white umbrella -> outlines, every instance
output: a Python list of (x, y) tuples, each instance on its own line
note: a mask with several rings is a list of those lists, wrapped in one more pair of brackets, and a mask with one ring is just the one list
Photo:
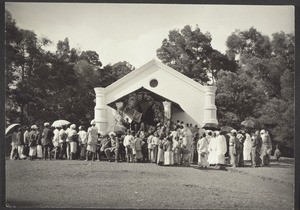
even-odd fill
[(14, 128), (18, 126), (20, 126), (20, 124), (19, 123), (15, 123), (10, 125), (6, 128), (5, 132), (5, 136), (6, 135)]
[(51, 126), (54, 127), (58, 127), (70, 124), (70, 122), (66, 120), (57, 120), (53, 122)]

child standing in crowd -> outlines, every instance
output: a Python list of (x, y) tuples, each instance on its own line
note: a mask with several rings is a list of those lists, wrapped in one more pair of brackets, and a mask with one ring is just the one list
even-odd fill
[(274, 155), (276, 159), (277, 163), (279, 163), (279, 158), (281, 157), (281, 153), (278, 147), (278, 144), (276, 144), (276, 148), (274, 154)]

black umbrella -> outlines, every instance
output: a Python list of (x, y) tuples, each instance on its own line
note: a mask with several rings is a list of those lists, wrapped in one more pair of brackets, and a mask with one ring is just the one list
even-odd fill
[(213, 131), (220, 130), (219, 126), (217, 124), (213, 123), (206, 123), (202, 128), (206, 130), (212, 130)]

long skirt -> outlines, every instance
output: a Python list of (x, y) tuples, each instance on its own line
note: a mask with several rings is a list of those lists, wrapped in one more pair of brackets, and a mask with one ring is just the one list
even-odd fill
[(87, 145), (87, 151), (94, 152), (95, 154), (96, 150), (96, 146), (98, 145)]
[(210, 151), (208, 155), (208, 160), (209, 164), (216, 164), (217, 163), (216, 158), (217, 160), (216, 156), (217, 156), (216, 152)]
[(157, 163), (158, 164), (164, 162), (164, 150), (160, 148), (158, 148)]
[(182, 152), (182, 161), (184, 165), (188, 165), (189, 167), (190, 163), (190, 159), (191, 153), (189, 150), (183, 149)]
[(208, 167), (209, 165), (208, 159), (208, 155), (207, 153), (200, 155), (202, 154), (198, 153), (198, 165), (201, 167)]
[(164, 156), (164, 165), (174, 165), (174, 162), (173, 151), (165, 151)]
[(86, 144), (81, 144), (81, 146), (80, 157), (83, 158), (86, 156), (86, 146), (87, 148)]
[(143, 158), (142, 151), (140, 150), (135, 150), (135, 158), (138, 159), (142, 159)]
[(43, 158), (43, 149), (41, 145), (37, 145), (37, 158)]
[(70, 152), (75, 154), (77, 151), (77, 142), (70, 142)]
[(37, 146), (31, 146), (29, 152), (29, 156), (31, 156), (32, 157), (36, 155), (37, 151)]
[(155, 163), (157, 162), (157, 160), (158, 146), (156, 145), (154, 145), (152, 152), (152, 162)]
[(251, 141), (246, 141), (244, 142), (243, 153), (243, 157), (244, 161), (250, 161), (251, 159), (251, 148), (252, 150), (251, 145)]

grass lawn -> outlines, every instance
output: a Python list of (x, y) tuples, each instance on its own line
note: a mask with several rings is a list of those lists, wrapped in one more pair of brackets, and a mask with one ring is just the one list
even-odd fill
[(75, 207), (120, 208), (175, 208), (179, 209), (186, 208), (218, 208), (286, 209), (292, 209), (294, 205), (294, 163), (293, 159), (284, 158), (279, 164), (271, 161), (271, 166), (255, 168), (244, 167), (240, 168), (227, 168), (227, 170), (218, 170), (214, 169), (200, 170), (196, 166), (188, 167), (170, 167), (147, 163), (110, 163), (105, 161), (97, 162), (88, 162), (76, 160), (71, 161), (63, 160), (54, 160), (50, 161), (38, 160), (31, 161), (27, 160), (6, 160), (6, 196), (7, 206), (14, 207)]

